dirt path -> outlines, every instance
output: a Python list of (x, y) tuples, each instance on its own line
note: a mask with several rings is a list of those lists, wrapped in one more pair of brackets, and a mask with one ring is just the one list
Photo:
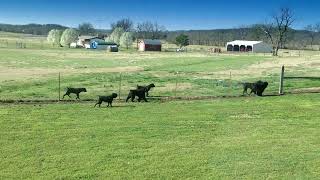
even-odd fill
[(91, 73), (100, 73), (121, 72), (136, 72), (145, 70), (141, 67), (135, 66), (129, 66), (127, 67), (103, 68), (94, 68), (70, 69), (66, 68), (60, 69), (36, 68), (10, 68), (0, 67), (0, 81), (13, 80), (20, 80), (30, 78), (39, 78), (49, 76), (56, 74), (61, 73), (65, 75)]

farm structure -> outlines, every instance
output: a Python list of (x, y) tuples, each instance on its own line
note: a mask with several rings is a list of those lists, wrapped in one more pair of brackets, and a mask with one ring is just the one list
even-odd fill
[(96, 36), (79, 36), (78, 39), (77, 44), (76, 42), (77, 46), (82, 47), (89, 49), (92, 48), (92, 43), (95, 42), (99, 43), (103, 43), (105, 42), (104, 39), (102, 39)]
[(141, 51), (161, 51), (162, 45), (160, 40), (154, 39), (145, 39), (138, 41), (138, 50)]
[(262, 41), (250, 41), (240, 40), (236, 40), (234, 41), (229, 42), (226, 44), (226, 48), (228, 52), (247, 52), (264, 53), (271, 53), (273, 49), (272, 48), (269, 44), (265, 43)]
[[(118, 52), (118, 45), (115, 43), (111, 42), (97, 41), (93, 41), (90, 45), (90, 49), (103, 50), (109, 50), (111, 52)], [(87, 49), (89, 49), (88, 47)]]

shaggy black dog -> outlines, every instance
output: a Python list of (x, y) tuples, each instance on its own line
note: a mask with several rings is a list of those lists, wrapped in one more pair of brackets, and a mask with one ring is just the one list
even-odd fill
[(117, 94), (115, 93), (113, 93), (109, 96), (99, 96), (98, 102), (93, 106), (96, 107), (99, 103), (99, 107), (101, 106), (102, 102), (106, 102), (108, 103), (107, 107), (109, 107), (109, 104), (112, 108), (112, 105), (113, 99), (117, 97)]
[(259, 81), (252, 83), (244, 82), (246, 83), (241, 83), (243, 86), (243, 96), (245, 92), (247, 94), (248, 94), (247, 90), (250, 89), (251, 89), (250, 96), (252, 92), (253, 93), (259, 96), (262, 96), (262, 94), (267, 87), (268, 86), (268, 82), (264, 82), (259, 80)]
[(146, 94), (145, 89), (146, 88), (142, 88), (140, 89), (130, 90), (130, 91), (126, 100), (127, 103), (128, 101), (131, 97), (131, 101), (134, 102), (135, 97), (138, 96), (138, 102), (142, 101), (140, 100), (145, 100), (143, 101), (148, 102), (145, 95)]
[(137, 85), (137, 89), (143, 89), (144, 87), (145, 91), (147, 98), (149, 96), (148, 92), (152, 89), (150, 88), (154, 88), (156, 86), (152, 83), (146, 86), (141, 86)]
[(72, 93), (77, 95), (77, 98), (75, 99), (80, 99), (79, 96), (80, 93), (83, 92), (87, 92), (86, 88), (69, 88), (68, 86), (66, 93), (64, 94), (62, 99), (65, 99), (63, 98), (67, 95), (71, 98), (70, 94)]
[(258, 81), (254, 83), (254, 93), (259, 96), (263, 96), (262, 95), (264, 91), (267, 87), (268, 86), (268, 82)]
[(248, 94), (247, 90), (250, 89), (251, 89), (250, 95), (253, 91), (254, 93), (255, 83), (244, 82), (246, 83), (241, 83), (243, 86), (243, 96), (245, 93)]

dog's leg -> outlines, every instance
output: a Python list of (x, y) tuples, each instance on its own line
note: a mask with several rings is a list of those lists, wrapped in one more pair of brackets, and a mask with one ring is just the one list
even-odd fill
[(129, 94), (126, 100), (127, 103), (130, 98), (131, 98), (130, 94)]
[(248, 89), (244, 87), (243, 90), (243, 96), (245, 93), (248, 94), (247, 90)]
[(69, 94), (68, 92), (64, 94), (62, 99), (64, 99), (64, 98), (66, 95), (70, 97), (70, 92)]

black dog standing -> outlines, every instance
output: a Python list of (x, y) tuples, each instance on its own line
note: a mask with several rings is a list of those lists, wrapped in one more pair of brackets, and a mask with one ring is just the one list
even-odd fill
[(262, 94), (267, 87), (268, 86), (268, 82), (258, 81), (255, 83), (254, 90), (255, 94), (259, 96), (262, 96)]
[(245, 92), (246, 94), (247, 93), (247, 89), (251, 89), (250, 95), (253, 91), (253, 93), (259, 96), (263, 96), (262, 95), (264, 91), (267, 87), (268, 86), (268, 82), (264, 82), (259, 80), (259, 81), (252, 83), (242, 83), (243, 85), (243, 96)]
[(148, 102), (146, 98), (146, 95), (145, 88), (141, 88), (141, 89), (130, 90), (130, 91), (126, 100), (127, 103), (128, 101), (131, 97), (131, 101), (134, 102), (135, 97), (138, 96), (138, 102), (142, 101), (140, 100), (145, 100), (143, 101)]
[(77, 98), (76, 96), (76, 99), (80, 99), (79, 96), (80, 93), (83, 92), (87, 92), (86, 88), (69, 88), (68, 86), (66, 93), (64, 94), (62, 99), (64, 99), (64, 98), (66, 95), (70, 97), (71, 98), (70, 94), (72, 94), (70, 93), (76, 94)]
[(137, 85), (137, 89), (145, 89), (146, 96), (147, 96), (148, 98), (149, 94), (148, 92), (152, 89), (150, 88), (154, 88), (156, 86), (152, 83), (146, 86), (141, 86)]
[(255, 87), (255, 83), (254, 83), (244, 82), (246, 83), (241, 83), (243, 86), (243, 96), (245, 93), (248, 94), (247, 90), (250, 89), (251, 89), (250, 94), (250, 96), (253, 91), (254, 93), (254, 87), (255, 89), (254, 85)]
[(113, 99), (117, 97), (117, 94), (115, 93), (113, 93), (109, 96), (99, 96), (98, 101), (94, 106), (95, 108), (97, 104), (98, 106), (99, 104), (99, 108), (101, 106), (102, 102), (106, 102), (108, 103), (107, 107), (109, 107), (109, 104), (111, 108), (112, 106)]

